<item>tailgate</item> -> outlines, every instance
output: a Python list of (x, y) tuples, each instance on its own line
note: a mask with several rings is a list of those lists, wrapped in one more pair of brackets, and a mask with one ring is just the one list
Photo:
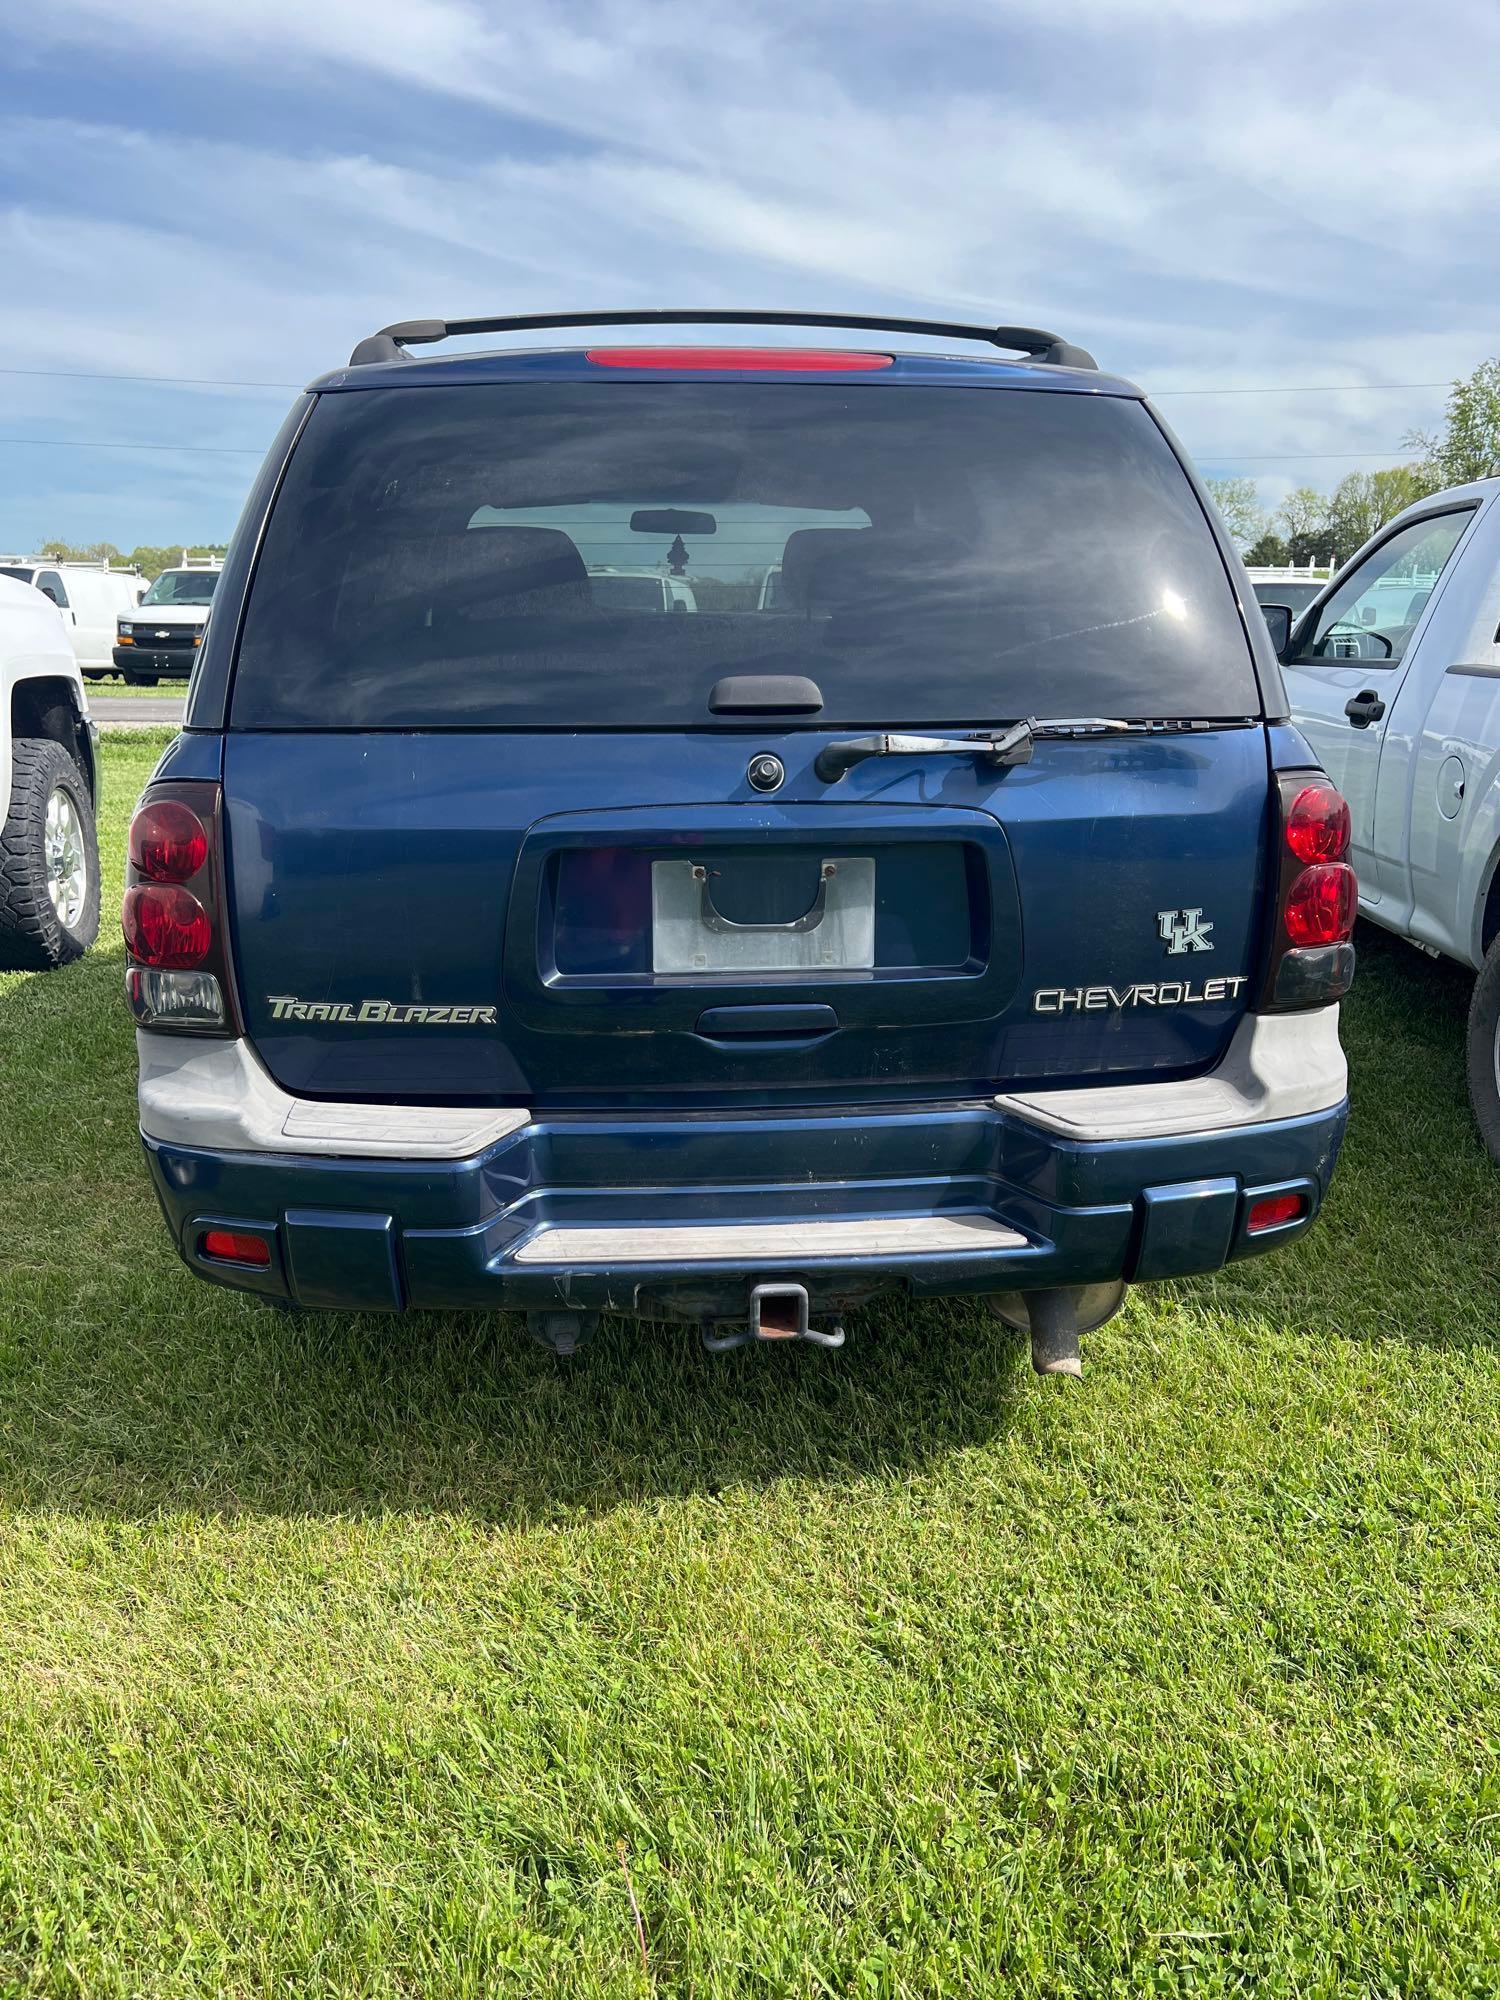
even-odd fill
[[(811, 769), (826, 732), (665, 734), (230, 734), (224, 777), (235, 960), (247, 1031), (280, 1084), (308, 1096), (578, 1107), (892, 1101), (981, 1095), (1044, 1077), (1057, 1083), (1183, 1075), (1215, 1063), (1246, 1006), (1260, 926), (1268, 783), (1264, 732), (1255, 726), (1174, 737), (1039, 742), (1032, 764), (997, 773), (972, 760), (859, 766), (831, 793)], [(781, 755), (788, 779), (772, 800), (745, 783), (749, 752)]]

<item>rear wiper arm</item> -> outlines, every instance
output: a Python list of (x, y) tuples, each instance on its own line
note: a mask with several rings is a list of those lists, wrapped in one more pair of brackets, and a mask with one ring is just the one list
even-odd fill
[(995, 767), (1003, 767), (1030, 762), (1035, 724), (1024, 720), (995, 735), (953, 738), (884, 732), (868, 736), (840, 740), (827, 744), (816, 757), (813, 768), (818, 778), (829, 783), (839, 781), (847, 771), (871, 757), (890, 756), (972, 755)]
[(825, 782), (835, 782), (861, 761), (877, 756), (974, 755), (993, 766), (1005, 768), (1030, 762), (1036, 739), (1207, 730), (1224, 725), (1209, 719), (1128, 720), (1108, 717), (1031, 718), (1016, 722), (996, 734), (955, 738), (885, 733), (831, 742), (816, 757), (813, 771)]

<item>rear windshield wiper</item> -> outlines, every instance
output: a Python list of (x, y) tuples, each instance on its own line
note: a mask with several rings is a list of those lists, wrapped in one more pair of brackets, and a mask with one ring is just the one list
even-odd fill
[(1103, 717), (1024, 719), (995, 734), (951, 738), (886, 732), (828, 743), (814, 761), (815, 774), (825, 782), (835, 782), (859, 763), (877, 756), (974, 755), (993, 767), (1006, 768), (1031, 762), (1035, 740), (1042, 738), (1079, 738), (1088, 736), (1207, 730), (1227, 726), (1243, 726), (1244, 719), (1169, 718), (1137, 720)]
[(1033, 724), (1022, 721), (995, 735), (953, 738), (886, 732), (831, 742), (821, 750), (814, 762), (815, 775), (825, 782), (836, 782), (859, 763), (873, 757), (894, 756), (975, 755), (992, 766), (1002, 767), (1029, 761), (1032, 753)]

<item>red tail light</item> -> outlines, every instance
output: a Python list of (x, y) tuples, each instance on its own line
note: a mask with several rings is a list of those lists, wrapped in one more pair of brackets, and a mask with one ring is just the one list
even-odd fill
[(866, 372), (891, 367), (894, 357), (888, 354), (853, 351), (805, 350), (774, 348), (729, 348), (695, 347), (665, 348), (628, 347), (586, 350), (587, 360), (597, 366), (642, 370), (669, 370), (725, 372)]
[(1285, 834), (1287, 845), (1298, 859), (1307, 864), (1338, 861), (1347, 854), (1351, 835), (1350, 809), (1343, 796), (1326, 780), (1300, 787), (1286, 815)]
[(1353, 932), (1357, 908), (1357, 886), (1353, 869), (1345, 862), (1309, 865), (1294, 880), (1283, 905), (1283, 922), (1288, 937), (1295, 947), (1325, 946), (1346, 941)]
[(126, 976), (126, 997), (138, 1024), (154, 1030), (230, 1035), (238, 1032), (224, 920), (222, 815), (220, 787), (211, 781), (166, 781), (149, 787), (132, 820), (127, 849), (127, 886), (120, 919), (130, 961)]
[(1294, 1009), (1325, 1005), (1343, 996), (1353, 980), (1354, 954), (1351, 938), (1357, 913), (1357, 881), (1346, 859), (1352, 827), (1347, 802), (1325, 776), (1302, 772), (1279, 776), (1280, 832), (1269, 965), (1259, 1004), (1262, 1009)]
[(199, 1254), (208, 1260), (268, 1270), (271, 1261), (269, 1243), (262, 1237), (246, 1233), (212, 1229), (204, 1232), (199, 1241)]
[(140, 964), (157, 969), (185, 969), (201, 967), (213, 944), (212, 928), (206, 910), (190, 891), (174, 882), (153, 882), (128, 888), (122, 908), (122, 927), (129, 954)]
[(140, 807), (130, 827), (128, 854), (130, 865), (151, 881), (161, 883), (184, 883), (202, 868), (208, 854), (208, 835), (199, 817), (178, 798), (156, 798)]

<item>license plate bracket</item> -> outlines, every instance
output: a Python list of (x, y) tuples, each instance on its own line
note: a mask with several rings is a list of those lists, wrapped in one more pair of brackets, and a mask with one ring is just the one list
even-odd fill
[(867, 855), (820, 859), (815, 897), (804, 912), (781, 923), (739, 923), (722, 914), (712, 894), (716, 871), (708, 861), (674, 857), (652, 863), (652, 960), (654, 973), (711, 975), (804, 971), (853, 971), (873, 969), (875, 961), (875, 861)]

